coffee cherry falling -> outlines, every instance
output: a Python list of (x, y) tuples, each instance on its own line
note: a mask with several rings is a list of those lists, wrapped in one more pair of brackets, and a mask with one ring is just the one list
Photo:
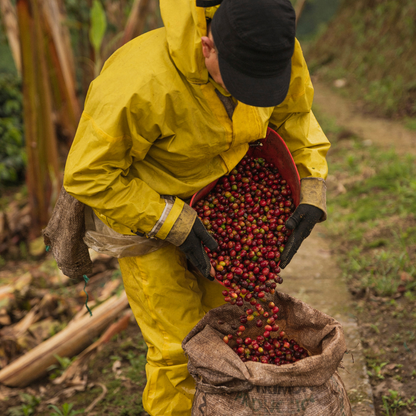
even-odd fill
[[(280, 365), (296, 361), (307, 356), (307, 352), (293, 341), (289, 341), (281, 336), (272, 339), (270, 334), (279, 332), (279, 326), (273, 323), (278, 319), (278, 307), (271, 302), (266, 306), (266, 294), (274, 294), (276, 286), (284, 281), (279, 275), (280, 256), (291, 233), (284, 225), (295, 208), (291, 195), (291, 190), (285, 179), (283, 179), (274, 165), (263, 160), (245, 156), (232, 172), (219, 180), (217, 184), (204, 200), (198, 201), (195, 208), (200, 219), (219, 244), (219, 249), (214, 252), (205, 249), (216, 272), (216, 278), (228, 289), (223, 291), (224, 301), (243, 307), (247, 302), (251, 305), (239, 319), (242, 324), (236, 333), (224, 337), (224, 342), (229, 343), (232, 339), (237, 345), (233, 348), (243, 361), (250, 360)], [(263, 335), (254, 340), (240, 338), (245, 329), (244, 324), (255, 319), (256, 327), (265, 329)]]

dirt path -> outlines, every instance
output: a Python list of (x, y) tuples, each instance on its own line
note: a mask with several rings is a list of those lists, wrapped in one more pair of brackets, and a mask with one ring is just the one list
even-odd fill
[(342, 364), (344, 368), (339, 370), (348, 392), (353, 411), (353, 416), (374, 416), (374, 409), (372, 391), (368, 378), (359, 333), (352, 306), (352, 299), (331, 252), (324, 234), (325, 230), (324, 225), (317, 225), (312, 233), (303, 243), (299, 251), (281, 275), (285, 281), (279, 289), (307, 303), (313, 307), (335, 318), (342, 324), (348, 349), (352, 353), (345, 356)]
[(398, 154), (402, 155), (408, 153), (416, 155), (416, 131), (411, 131), (405, 128), (400, 122), (382, 119), (363, 114), (357, 108), (353, 103), (335, 93), (332, 88), (315, 78), (313, 82), (315, 90), (314, 105), (322, 112), (335, 119), (338, 125), (360, 137), (364, 140), (368, 140), (384, 149), (395, 148)]
[[(358, 329), (355, 317), (352, 299), (345, 282), (325, 238), (325, 229), (324, 225), (318, 225), (310, 236), (304, 243), (292, 262), (282, 273), (284, 280), (281, 290), (285, 291), (337, 319), (343, 326), (348, 348), (353, 355), (346, 355), (343, 361), (344, 369), (340, 370), (340, 374), (344, 381), (350, 398), (354, 416), (370, 416), (375, 414), (372, 391), (369, 381)], [(314, 105), (324, 114), (334, 119), (339, 126), (365, 140), (384, 149), (394, 148), (399, 154), (416, 154), (416, 133), (405, 128), (399, 122), (382, 119), (362, 114), (353, 103), (337, 94), (333, 89), (318, 80), (314, 80), (315, 92)]]
[[(371, 416), (375, 414), (372, 391), (368, 376), (358, 328), (354, 314), (353, 301), (345, 282), (328, 245), (328, 241), (325, 237), (325, 229), (324, 225), (318, 225), (310, 236), (304, 243), (292, 262), (282, 273), (284, 280), (281, 290), (291, 294), (340, 321), (343, 326), (348, 348), (353, 355), (346, 355), (343, 361), (344, 369), (340, 370), (340, 374), (344, 381), (350, 398), (354, 416)], [(368, 142), (385, 149), (394, 148), (399, 155), (410, 154), (416, 155), (416, 133), (407, 129), (399, 122), (382, 119), (362, 114), (354, 103), (340, 96), (331, 88), (318, 80), (314, 80), (315, 92), (314, 104), (320, 112), (334, 119), (339, 126)]]

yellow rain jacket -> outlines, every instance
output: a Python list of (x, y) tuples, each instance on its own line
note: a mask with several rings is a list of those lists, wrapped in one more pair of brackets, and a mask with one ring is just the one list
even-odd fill
[[(326, 153), (330, 145), (311, 112), (313, 90), (306, 65), (298, 41), (292, 60), (292, 76), (288, 94), (284, 102), (275, 108), (256, 108), (237, 102), (231, 121), (215, 90), (217, 86), (209, 78), (204, 62), (200, 38), (206, 34), (206, 14), (216, 11), (196, 7), (195, 0), (160, 1), (160, 6), (165, 27), (142, 35), (119, 49), (106, 63), (99, 77), (91, 84), (77, 132), (66, 164), (64, 186), (67, 192), (93, 209), (97, 217), (113, 231), (130, 236), (125, 251), (130, 254), (119, 259), (124, 285), (130, 304), (148, 347), (146, 371), (147, 383), (143, 395), (143, 407), (151, 416), (190, 416), (196, 384), (187, 369), (187, 360), (180, 343), (207, 311), (224, 303), (221, 286), (189, 271), (185, 256), (177, 247), (188, 236), (196, 214), (183, 202), (206, 185), (232, 170), (248, 150), (249, 143), (265, 136), (267, 127), (270, 123), (285, 140), (296, 162), (302, 181), (302, 202), (316, 205), (324, 210), (324, 179), (327, 174)], [(156, 237), (152, 249), (139, 256), (131, 256), (136, 232)], [(112, 239), (119, 241), (124, 238), (106, 232)]]
[[(273, 108), (257, 108), (238, 102), (231, 121), (215, 90), (215, 83), (209, 81), (209, 75), (204, 63), (200, 38), (206, 34), (205, 10), (195, 6), (195, 0), (162, 1), (161, 12), (165, 27), (145, 34), (126, 44), (110, 57), (98, 78), (92, 82), (87, 95), (83, 114), (66, 164), (64, 186), (68, 193), (92, 208), (103, 222), (119, 233), (130, 235), (138, 231), (180, 245), (189, 233), (193, 221), (180, 221), (181, 227), (174, 227), (183, 211), (184, 201), (206, 185), (230, 171), (242, 158), (248, 149), (248, 144), (265, 136), (269, 122), (285, 140), (293, 156), (301, 177), (326, 178), (327, 172), (326, 153), (330, 145), (311, 111), (313, 89), (300, 46), (297, 40), (292, 61), (292, 73), (289, 91), (283, 103)], [(321, 189), (310, 203), (323, 209)], [(169, 204), (161, 195), (172, 195), (177, 197), (173, 204)]]

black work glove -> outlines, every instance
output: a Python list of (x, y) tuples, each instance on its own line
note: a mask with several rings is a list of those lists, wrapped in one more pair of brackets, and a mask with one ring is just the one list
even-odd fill
[(188, 236), (185, 240), (179, 247), (186, 255), (187, 259), (201, 272), (203, 276), (212, 281), (215, 279), (210, 275), (211, 265), (209, 258), (203, 247), (203, 244), (209, 248), (212, 251), (217, 249), (218, 245), (214, 238), (209, 234), (199, 218), (196, 218), (193, 226)]
[(307, 204), (301, 204), (296, 209), (292, 215), (285, 224), (288, 229), (294, 230), (290, 236), (285, 246), (285, 248), (281, 256), (280, 268), (283, 269), (288, 265), (293, 257), (296, 253), (304, 239), (308, 237), (316, 223), (322, 218), (323, 212), (322, 210), (314, 206)]

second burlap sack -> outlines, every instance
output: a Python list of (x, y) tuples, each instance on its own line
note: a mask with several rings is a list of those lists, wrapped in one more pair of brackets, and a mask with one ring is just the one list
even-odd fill
[[(226, 305), (211, 310), (195, 327), (184, 340), (182, 346), (189, 358), (188, 370), (196, 382), (196, 392), (192, 412), (192, 416), (272, 416), (276, 415), (329, 416), (351, 416), (351, 409), (344, 385), (337, 371), (346, 350), (345, 340), (341, 326), (335, 319), (286, 294), (278, 292), (274, 296), (273, 301), (280, 309), (277, 323), (290, 339), (294, 339), (309, 352), (310, 356), (295, 363), (278, 366), (253, 362), (242, 362), (235, 352), (221, 339), (226, 335), (235, 333), (240, 323), (239, 319), (245, 309), (236, 306)], [(254, 320), (247, 323), (243, 336), (254, 338), (265, 330), (256, 327)]]

